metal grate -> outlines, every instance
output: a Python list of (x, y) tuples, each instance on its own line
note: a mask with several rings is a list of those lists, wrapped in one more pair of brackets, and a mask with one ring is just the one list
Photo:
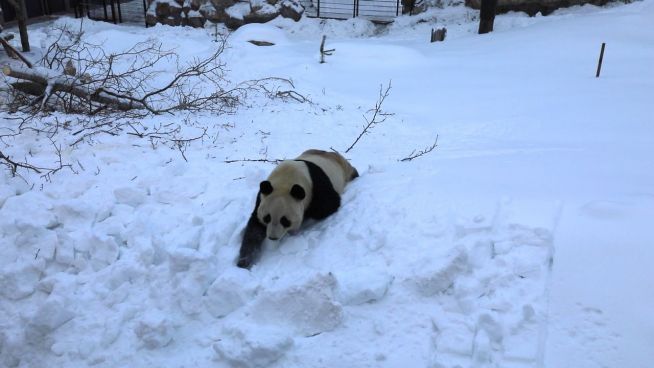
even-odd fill
[(144, 0), (80, 0), (76, 10), (76, 16), (86, 16), (91, 19), (117, 23), (145, 23), (145, 7), (146, 5)]
[(399, 15), (400, 9), (400, 0), (306, 0), (301, 3), (305, 8), (305, 12), (307, 16), (312, 17), (338, 19), (347, 19), (355, 17), (360, 17), (374, 21), (385, 22), (391, 22)]

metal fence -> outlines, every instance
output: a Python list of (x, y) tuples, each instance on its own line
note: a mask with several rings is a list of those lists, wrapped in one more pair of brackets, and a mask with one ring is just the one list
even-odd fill
[(303, 2), (308, 16), (322, 18), (345, 19), (356, 17), (360, 17), (375, 21), (386, 22), (390, 22), (400, 14), (401, 9), (400, 0), (314, 0), (308, 1)]
[(76, 16), (86, 16), (91, 19), (106, 21), (114, 23), (138, 23), (145, 24), (145, 12), (146, 4), (145, 0), (80, 0), (76, 9)]

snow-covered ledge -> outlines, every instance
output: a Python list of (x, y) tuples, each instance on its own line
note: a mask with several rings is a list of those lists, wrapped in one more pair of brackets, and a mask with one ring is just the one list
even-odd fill
[(304, 12), (304, 8), (298, 0), (251, 0), (245, 1), (223, 0), (148, 0), (149, 5), (146, 15), (146, 23), (151, 26), (158, 23), (176, 26), (182, 26), (203, 27), (207, 21), (215, 23), (224, 23), (229, 27), (234, 29), (248, 23), (263, 23), (280, 16), (298, 21)]

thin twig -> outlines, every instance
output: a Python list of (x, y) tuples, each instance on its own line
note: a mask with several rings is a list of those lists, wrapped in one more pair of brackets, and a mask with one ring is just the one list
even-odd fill
[(222, 162), (227, 163), (246, 162), (257, 162), (274, 163), (276, 164), (284, 160), (279, 159), (272, 159), (274, 160), (266, 159), (248, 159), (245, 158), (243, 159), (225, 160)]
[(431, 146), (427, 147), (424, 149), (416, 152), (415, 148), (408, 156), (404, 158), (399, 160), (401, 162), (406, 162), (411, 161), (416, 158), (420, 157), (433, 151), (437, 146), (438, 138), (438, 134), (433, 144)]
[(369, 133), (372, 128), (376, 125), (382, 123), (390, 116), (395, 115), (392, 113), (387, 113), (382, 110), (382, 105), (385, 100), (389, 95), (391, 88), (391, 80), (384, 91), (383, 85), (380, 85), (379, 96), (374, 108), (367, 111), (367, 114), (372, 112), (372, 118), (369, 119), (364, 113), (363, 117), (366, 122), (366, 124), (361, 132), (352, 144), (345, 151), (346, 154), (353, 148), (365, 134)]

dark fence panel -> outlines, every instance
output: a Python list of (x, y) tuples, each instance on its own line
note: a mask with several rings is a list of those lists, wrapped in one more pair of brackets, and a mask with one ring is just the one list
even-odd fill
[(319, 0), (313, 3), (316, 6), (315, 15), (321, 18), (346, 19), (354, 17), (361, 17), (375, 21), (390, 22), (400, 13), (400, 2), (397, 0)]

